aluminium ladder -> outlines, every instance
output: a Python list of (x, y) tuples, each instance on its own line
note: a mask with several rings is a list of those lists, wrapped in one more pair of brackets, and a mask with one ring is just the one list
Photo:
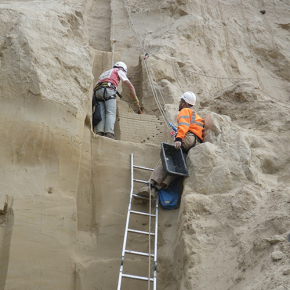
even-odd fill
[[(149, 213), (145, 212), (136, 211), (132, 210), (132, 199), (135, 194), (133, 194), (134, 182), (144, 183), (148, 183), (149, 181), (140, 180), (134, 178), (134, 168), (139, 169), (150, 171), (153, 171), (153, 169), (141, 166), (137, 166), (133, 164), (133, 154), (131, 154), (131, 186), (129, 203), (128, 208), (124, 237), (120, 269), (119, 273), (118, 286), (117, 290), (121, 290), (122, 277), (129, 279), (141, 280), (146, 281), (149, 283), (153, 282), (153, 290), (156, 290), (157, 282), (157, 246), (158, 224), (158, 206), (159, 200), (158, 193), (156, 199), (152, 199), (152, 201), (155, 201), (155, 212), (153, 215), (150, 210)], [(124, 262), (126, 253), (136, 255), (143, 256), (147, 256), (150, 264), (154, 258), (153, 268), (153, 272), (152, 277), (147, 277), (128, 274), (123, 273)], [(129, 250), (126, 247), (127, 242), (128, 232), (138, 234), (143, 234), (149, 237), (149, 243), (151, 243), (151, 236), (154, 236), (154, 253), (148, 253)], [(156, 230), (152, 233), (150, 227), (148, 232), (131, 229), (130, 230), (129, 225), (131, 214), (141, 215), (146, 216), (150, 219), (151, 217), (155, 218), (155, 224), (154, 228)], [(151, 276), (151, 273), (147, 274)], [(150, 202), (149, 205), (150, 208)], [(151, 290), (151, 284), (150, 287)]]

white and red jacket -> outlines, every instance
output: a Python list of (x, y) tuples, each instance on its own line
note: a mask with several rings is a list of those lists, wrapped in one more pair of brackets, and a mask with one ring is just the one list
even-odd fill
[(125, 72), (118, 68), (114, 68), (112, 69), (111, 69), (102, 73), (99, 78), (97, 84), (104, 82), (107, 82), (112, 84), (117, 88), (120, 81), (121, 79), (124, 83), (124, 81), (128, 80), (128, 79)]

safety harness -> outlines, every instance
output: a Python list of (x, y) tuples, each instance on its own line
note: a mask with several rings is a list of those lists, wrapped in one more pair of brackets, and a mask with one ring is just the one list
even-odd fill
[(94, 89), (94, 98), (95, 96), (95, 92), (100, 89), (104, 88), (103, 96), (103, 100), (99, 100), (102, 101), (106, 101), (110, 99), (115, 99), (116, 97), (117, 96), (113, 95), (107, 98), (105, 98), (106, 91), (107, 89), (111, 89), (114, 90), (119, 97), (122, 98), (121, 94), (118, 92), (116, 88), (112, 83), (108, 82), (101, 82), (97, 84)]
[[(122, 97), (118, 92), (116, 88), (112, 83), (108, 82), (100, 82), (95, 86), (92, 99), (92, 108), (94, 112), (93, 113), (93, 127), (97, 125), (102, 119), (101, 112), (101, 110), (99, 102), (105, 101), (116, 98), (116, 95), (108, 96), (110, 97), (105, 98), (106, 90), (109, 89), (114, 90), (119, 97), (122, 98)], [(97, 99), (95, 94), (97, 90), (101, 89), (104, 88), (103, 96), (102, 100), (98, 99)]]

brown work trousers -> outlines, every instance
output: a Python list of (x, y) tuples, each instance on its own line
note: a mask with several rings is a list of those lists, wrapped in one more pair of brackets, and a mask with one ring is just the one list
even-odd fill
[[(166, 171), (165, 171), (161, 162), (161, 160), (154, 170), (151, 176), (151, 180), (155, 181), (157, 184), (158, 188), (167, 188), (170, 184), (177, 176), (172, 175), (168, 175)], [(182, 147), (186, 153), (184, 153), (184, 157), (185, 159), (187, 155), (187, 151), (191, 148), (201, 143), (199, 141), (192, 132), (188, 132), (185, 136), (182, 141)], [(196, 139), (196, 144), (195, 141), (195, 137)]]

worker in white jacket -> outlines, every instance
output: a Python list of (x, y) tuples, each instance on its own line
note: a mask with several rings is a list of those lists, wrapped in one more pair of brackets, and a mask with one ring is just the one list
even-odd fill
[(93, 100), (93, 107), (97, 104), (100, 111), (101, 119), (94, 127), (94, 132), (99, 135), (108, 137), (114, 139), (114, 127), (116, 119), (116, 97), (117, 93), (121, 98), (121, 95), (117, 92), (117, 88), (120, 81), (121, 81), (128, 87), (131, 96), (134, 100), (134, 104), (138, 107), (140, 113), (142, 113), (140, 108), (139, 101), (136, 95), (136, 92), (134, 87), (130, 81), (127, 76), (127, 65), (123, 62), (120, 61), (115, 64), (112, 69), (108, 70), (101, 74), (96, 85), (94, 89)]

